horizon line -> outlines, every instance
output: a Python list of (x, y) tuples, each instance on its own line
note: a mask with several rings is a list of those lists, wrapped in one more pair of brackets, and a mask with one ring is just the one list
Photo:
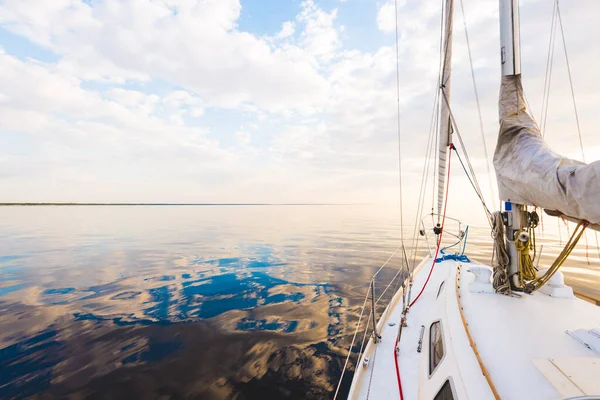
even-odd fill
[(366, 205), (377, 205), (374, 203), (121, 203), (109, 202), (105, 203), (93, 202), (2, 202), (0, 206), (343, 206)]

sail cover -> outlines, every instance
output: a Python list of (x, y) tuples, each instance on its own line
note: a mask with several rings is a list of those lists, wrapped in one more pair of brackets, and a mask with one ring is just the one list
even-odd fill
[(494, 157), (494, 165), (498, 180), (500, 196), (502, 200), (519, 204), (532, 205), (551, 211), (556, 211), (570, 217), (581, 220), (586, 220), (594, 224), (600, 223), (600, 160), (589, 164), (563, 157), (549, 149), (542, 137), (535, 121), (527, 109), (522, 86), (521, 75), (507, 75), (502, 78), (499, 107), (500, 131)]

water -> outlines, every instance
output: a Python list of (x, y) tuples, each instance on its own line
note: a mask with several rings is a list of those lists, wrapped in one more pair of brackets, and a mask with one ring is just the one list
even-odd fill
[[(155, 398), (251, 399), (256, 398), (330, 398), (336, 386), (370, 277), (398, 246), (398, 222), (392, 211), (376, 206), (343, 206), (73, 207), (0, 207), (0, 398), (26, 397)], [(600, 299), (600, 271), (593, 234), (589, 236), (589, 265), (581, 244), (565, 269), (568, 283), (587, 296)], [(469, 254), (482, 261), (489, 261), (491, 248), (487, 229), (472, 227), (469, 236)], [(396, 256), (380, 274), (376, 291), (381, 294), (400, 263)], [(559, 238), (552, 236), (546, 237), (542, 263), (558, 252)], [(388, 290), (377, 307), (380, 313), (393, 290)], [(347, 391), (351, 374), (347, 376), (341, 392)]]

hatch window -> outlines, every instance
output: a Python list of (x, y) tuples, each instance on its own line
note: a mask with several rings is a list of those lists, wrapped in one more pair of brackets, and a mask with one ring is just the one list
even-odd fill
[(441, 292), (444, 287), (445, 280), (444, 282), (443, 280), (439, 287), (437, 294), (436, 299), (440, 297), (439, 296)]
[(445, 382), (437, 394), (435, 395), (434, 400), (454, 400), (454, 398), (450, 382), (451, 381), (447, 380)]
[(435, 321), (430, 327), (430, 337), (429, 366), (429, 375), (431, 376), (437, 367), (441, 362), (445, 354), (444, 349), (443, 337), (442, 330), (441, 321)]

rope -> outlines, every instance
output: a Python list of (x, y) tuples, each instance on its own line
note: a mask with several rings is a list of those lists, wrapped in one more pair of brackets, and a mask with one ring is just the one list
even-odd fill
[[(493, 270), (493, 286), (496, 292), (508, 295), (511, 295), (511, 288), (508, 276), (508, 271), (510, 260), (504, 239), (505, 229), (501, 212), (498, 211), (493, 213), (492, 218), (492, 225), (493, 225), (491, 233), (494, 243), (492, 262)], [(494, 255), (496, 256), (494, 261)]]
[[(394, 348), (394, 360), (396, 372), (397, 383), (399, 390), (400, 396), (400, 400), (404, 400), (402, 385), (400, 377), (399, 367), (398, 362), (398, 358), (396, 353), (396, 349), (398, 345), (399, 341), (399, 337), (397, 335), (396, 342)], [(402, 325), (403, 321), (401, 321)]]
[(573, 250), (589, 224), (587, 221), (580, 221), (577, 225), (573, 233), (567, 242), (564, 248), (548, 270), (544, 275), (529, 282), (525, 286), (525, 290), (527, 293), (531, 293), (537, 290), (546, 284), (558, 270), (566, 260)]
[[(436, 264), (444, 260), (452, 260), (466, 262), (470, 262), (469, 258), (464, 254), (466, 248), (468, 232), (469, 227), (467, 226), (465, 230), (465, 233), (463, 237), (459, 237), (459, 240), (453, 244), (445, 247), (440, 250), (443, 257), (436, 259)], [(453, 254), (446, 254), (445, 251), (450, 248), (458, 245), (462, 242), (464, 242), (464, 245), (460, 255), (459, 253)]]
[(445, 198), (444, 203), (444, 209), (442, 219), (441, 227), (441, 231), (439, 236), (438, 241), (436, 252), (433, 262), (426, 280), (421, 290), (415, 298), (409, 305), (410, 308), (415, 304), (422, 294), (426, 287), (429, 281), (434, 268), (436, 263), (435, 260), (438, 256), (444, 231), (448, 198), (448, 191), (449, 187), (450, 177), (451, 156), (452, 152), (449, 152), (447, 171), (447, 181)]
[[(438, 141), (438, 127), (439, 121), (441, 80), (439, 81), (435, 89), (434, 102), (432, 109), (429, 133), (428, 142), (426, 150), (426, 154), (423, 166), (417, 211), (415, 215), (415, 220), (412, 243), (411, 242), (412, 254), (412, 265), (409, 266), (408, 257), (405, 257), (409, 275), (410, 286), (412, 289), (412, 277), (413, 269), (416, 265), (416, 260), (419, 249), (420, 235), (418, 234), (420, 227), (420, 217), (422, 214), (427, 190), (427, 186), (430, 170), (432, 176), (435, 174), (437, 157), (433, 157), (432, 153)], [(444, 14), (442, 11), (440, 25), (439, 55), (438, 68), (438, 76), (441, 76), (443, 53), (443, 34)], [(431, 208), (433, 213), (435, 198), (435, 188), (436, 180), (432, 179), (433, 188), (432, 193)], [(442, 10), (444, 6), (444, 0), (442, 0)]]
[[(530, 235), (530, 239), (525, 242), (519, 240), (515, 240), (515, 244), (517, 251), (519, 255), (519, 277), (522, 286), (526, 281), (533, 281), (536, 277), (536, 271), (533, 262), (532, 258), (529, 253), (533, 242)], [(521, 229), (515, 233), (515, 237), (517, 237), (523, 232), (530, 233), (530, 230), (526, 229)]]
[(464, 254), (466, 250), (467, 242), (469, 230), (469, 228), (468, 224), (465, 230), (465, 233), (463, 241), (464, 241), (462, 253), (460, 253), (464, 255)]
[(440, 263), (447, 260), (451, 260), (455, 261), (460, 262), (470, 263), (470, 259), (466, 255), (456, 254), (443, 254), (442, 257), (437, 258), (435, 261), (436, 263)]
[(462, 239), (459, 239), (459, 240), (451, 245), (445, 247), (440, 250), (441, 254), (444, 255), (446, 250), (451, 248), (461, 243), (462, 241)]
[[(423, 286), (418, 294), (412, 302), (410, 302), (408, 308), (411, 308), (418, 300), (427, 286), (436, 263), (436, 260), (439, 253), (443, 234), (446, 215), (448, 196), (448, 192), (450, 181), (450, 176), (451, 156), (452, 152), (449, 152), (448, 162), (447, 169), (447, 181), (445, 197), (444, 204), (443, 216), (441, 222), (441, 231), (438, 240), (436, 252), (433, 262), (426, 280)], [(403, 400), (403, 395), (402, 386), (399, 369), (397, 361), (397, 356), (395, 352), (396, 347), (398, 342), (398, 336), (394, 348), (394, 355), (395, 361), (397, 382), (400, 395), (400, 399)], [(401, 325), (403, 322), (401, 320)]]
[(588, 241), (587, 232), (584, 234), (585, 238), (586, 256), (586, 260), (588, 265), (591, 265), (589, 258), (589, 248)]
[[(436, 259), (436, 263), (439, 263), (443, 261), (450, 260), (461, 262), (469, 263), (470, 260), (464, 253), (466, 249), (468, 231), (469, 227), (467, 225), (465, 232), (464, 237), (460, 238), (457, 242), (449, 246), (444, 247), (440, 251), (442, 256)], [(465, 242), (461, 253), (451, 254), (447, 254), (444, 252), (448, 249), (460, 244), (461, 242)]]

